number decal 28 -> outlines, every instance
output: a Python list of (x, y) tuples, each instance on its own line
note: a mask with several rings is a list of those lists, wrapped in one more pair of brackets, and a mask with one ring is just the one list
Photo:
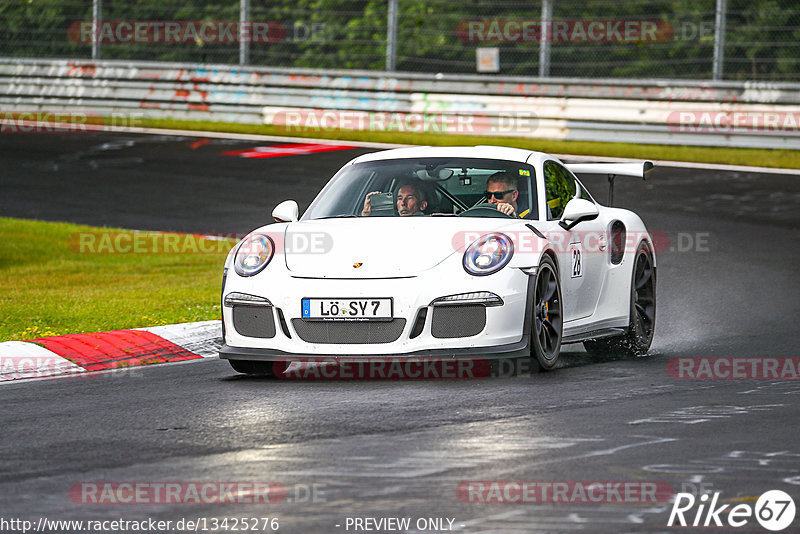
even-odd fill
[(577, 247), (572, 249), (572, 265), (571, 278), (582, 277), (582, 257), (581, 250)]

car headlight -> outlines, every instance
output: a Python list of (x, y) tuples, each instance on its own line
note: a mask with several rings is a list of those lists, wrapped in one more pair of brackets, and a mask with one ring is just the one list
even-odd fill
[(465, 252), (463, 260), (464, 269), (470, 274), (480, 276), (492, 274), (502, 269), (510, 260), (513, 254), (514, 248), (513, 243), (509, 237), (501, 233), (490, 233), (481, 237), (470, 245)]
[(239, 245), (234, 261), (234, 267), (237, 274), (241, 276), (253, 276), (262, 270), (268, 265), (274, 254), (275, 247), (273, 242), (268, 236), (256, 233), (249, 236)]

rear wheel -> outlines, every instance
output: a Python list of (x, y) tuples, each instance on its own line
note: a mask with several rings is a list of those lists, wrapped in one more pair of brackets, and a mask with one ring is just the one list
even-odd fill
[(634, 357), (646, 354), (652, 342), (655, 323), (656, 291), (656, 278), (652, 255), (649, 249), (645, 244), (641, 244), (637, 252), (631, 286), (630, 321), (626, 334), (622, 336), (589, 341), (584, 342), (585, 349), (593, 355)]
[(238, 373), (256, 376), (271, 377), (275, 377), (273, 362), (269, 362), (246, 360), (238, 360), (230, 359), (229, 362), (232, 368)]
[(531, 329), (531, 359), (538, 364), (540, 371), (551, 370), (556, 365), (560, 353), (563, 325), (562, 298), (560, 283), (554, 262), (549, 256), (544, 256), (538, 268), (534, 285), (533, 315)]

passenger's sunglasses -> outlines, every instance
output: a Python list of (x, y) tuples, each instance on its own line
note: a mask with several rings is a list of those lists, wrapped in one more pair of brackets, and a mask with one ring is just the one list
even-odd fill
[(493, 192), (485, 191), (483, 195), (487, 197), (487, 199), (491, 199), (493, 197), (497, 200), (502, 200), (502, 199), (505, 195), (514, 191), (516, 190), (514, 189), (510, 190), (504, 191), (497, 191)]

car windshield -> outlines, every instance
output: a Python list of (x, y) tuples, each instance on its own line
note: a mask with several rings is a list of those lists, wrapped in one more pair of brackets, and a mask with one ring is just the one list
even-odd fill
[[(425, 216), (456, 215), (482, 217), (519, 217), (527, 219), (538, 219), (536, 207), (535, 172), (533, 167), (525, 163), (501, 160), (468, 158), (414, 158), (366, 162), (345, 166), (319, 194), (303, 216), (303, 220), (339, 217), (388, 217), (408, 215)], [(502, 204), (511, 205), (512, 210)], [(510, 214), (504, 214), (499, 207)]]

